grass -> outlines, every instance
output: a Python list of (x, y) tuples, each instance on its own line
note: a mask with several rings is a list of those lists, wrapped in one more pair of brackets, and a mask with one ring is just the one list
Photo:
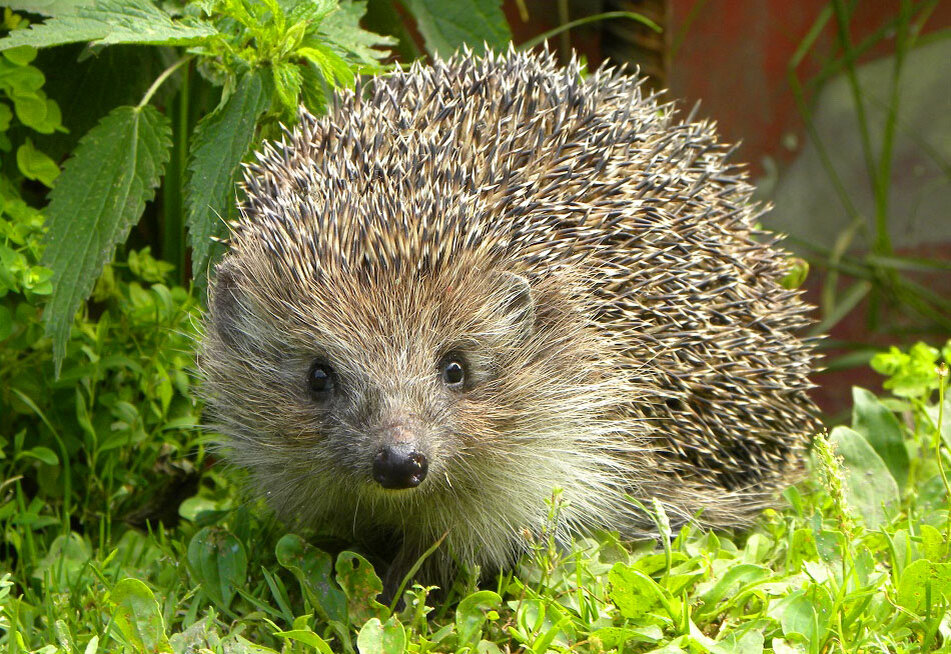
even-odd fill
[[(852, 421), (816, 438), (810, 478), (785, 493), (785, 502), (746, 533), (710, 533), (688, 528), (672, 534), (666, 517), (655, 507), (658, 540), (625, 544), (609, 533), (590, 534), (565, 547), (542, 538), (510, 573), (478, 583), (476, 571), (461, 575), (449, 589), (408, 587), (400, 609), (377, 602), (381, 582), (371, 563), (355, 552), (325, 552), (273, 521), (263, 506), (245, 504), (236, 481), (212, 464), (196, 426), (201, 420), (188, 369), (194, 362), (192, 336), (199, 301), (171, 279), (182, 280), (181, 220), (182, 189), (164, 189), (165, 262), (123, 246), (117, 263), (108, 264), (68, 335), (60, 378), (53, 378), (53, 344), (43, 333), (42, 314), (51, 293), (51, 270), (42, 266), (44, 215), (21, 198), (21, 175), (0, 180), (0, 653), (190, 652), (359, 652), (363, 654), (407, 652), (680, 652), (703, 653), (951, 652), (951, 524), (949, 520), (951, 405), (946, 397), (951, 344), (939, 351), (924, 344), (880, 354), (871, 363), (886, 377), (884, 397), (856, 388)], [(810, 132), (814, 132), (805, 102), (809, 91), (840, 70), (848, 75), (865, 131), (864, 98), (855, 76), (856, 59), (879, 39), (896, 34), (895, 89), (905, 54), (913, 47), (937, 0), (903, 0), (898, 14), (869, 39), (853, 44), (848, 29), (857, 5), (836, 0), (821, 13), (790, 64), (790, 80)], [(826, 253), (829, 267), (862, 280), (841, 299), (827, 291), (827, 323), (879, 285), (943, 325), (946, 299), (934, 299), (887, 268), (897, 260), (887, 239), (888, 183), (899, 98), (891, 99), (885, 145), (878, 154), (865, 149), (876, 198), (873, 257), (859, 260), (840, 252)], [(795, 72), (826, 25), (835, 23), (839, 52), (811, 83), (801, 83)], [(23, 51), (4, 61), (21, 69), (19, 93), (33, 92), (39, 74)], [(258, 47), (283, 47), (286, 29), (248, 22)], [(183, 186), (184, 142), (180, 133), (166, 182)], [(195, 107), (185, 93), (171, 114), (181, 133)], [(61, 126), (19, 115), (17, 119), (45, 134)], [(560, 497), (553, 491), (550, 519), (557, 519)], [(19, 17), (7, 11), (3, 24), (15, 28)], [(207, 158), (214, 170), (222, 168), (220, 156)], [(219, 23), (231, 31), (231, 16)], [(196, 73), (184, 87), (201, 82)]]
[[(404, 593), (405, 607), (396, 611), (375, 601), (381, 583), (371, 564), (358, 554), (344, 551), (335, 557), (284, 531), (262, 507), (243, 504), (233, 481), (213, 467), (205, 473), (198, 491), (180, 503), (178, 525), (133, 527), (121, 518), (127, 497), (106, 479), (61, 479), (71, 472), (56, 458), (14, 440), (5, 444), (5, 478), (0, 484), (0, 522), (4, 538), (0, 553), (0, 652), (140, 652), (637, 652), (786, 653), (951, 651), (949, 536), (947, 464), (951, 435), (946, 366), (937, 350), (920, 345), (908, 352), (893, 350), (876, 358), (875, 366), (889, 375), (890, 398), (856, 388), (852, 427), (840, 426), (816, 439), (810, 479), (786, 492), (784, 509), (768, 510), (750, 533), (712, 533), (686, 528), (657, 542), (621, 543), (611, 534), (594, 534), (566, 548), (544, 540), (510, 573), (477, 585), (473, 575), (463, 575), (438, 600), (429, 588), (413, 586)], [(61, 478), (56, 488), (76, 488), (74, 502), (45, 501), (41, 485), (29, 482), (55, 473)], [(98, 506), (82, 506), (83, 488), (112, 489), (112, 494), (96, 494)], [(663, 512), (655, 514), (659, 535), (670, 531)], [(560, 502), (556, 493), (550, 507), (555, 520)], [(112, 470), (101, 464), (85, 471)]]

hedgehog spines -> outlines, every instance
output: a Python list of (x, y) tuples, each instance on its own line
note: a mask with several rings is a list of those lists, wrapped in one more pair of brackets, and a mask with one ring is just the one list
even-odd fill
[[(712, 122), (676, 119), (672, 105), (642, 91), (640, 80), (603, 67), (584, 78), (577, 63), (558, 70), (552, 55), (511, 52), (480, 57), (467, 53), (372, 80), (358, 90), (342, 92), (323, 119), (305, 112), (279, 143), (267, 144), (245, 170), (244, 197), (213, 297), (201, 358), (208, 402), (222, 427), (232, 462), (249, 469), (282, 515), (366, 533), (379, 529), (399, 532), (408, 546), (424, 549), (449, 528), (449, 543), (467, 562), (503, 566), (520, 547), (519, 527), (539, 528), (550, 486), (561, 484), (570, 503), (564, 529), (600, 526), (636, 535), (650, 525), (624, 497), (658, 498), (677, 522), (693, 518), (718, 526), (745, 524), (782, 487), (801, 475), (803, 452), (816, 423), (807, 391), (814, 354), (797, 333), (809, 322), (798, 294), (780, 287), (786, 256), (755, 224), (763, 209), (754, 203), (745, 171), (728, 161), (733, 149), (718, 143)], [(417, 490), (388, 494), (375, 487), (359, 454), (395, 425), (414, 436), (430, 458), (430, 476)], [(315, 355), (331, 362), (348, 396), (332, 408), (314, 406), (298, 383)], [(474, 382), (460, 395), (439, 390), (436, 361), (454, 351), (472, 368)], [(526, 288), (531, 298), (528, 311), (520, 303)]]

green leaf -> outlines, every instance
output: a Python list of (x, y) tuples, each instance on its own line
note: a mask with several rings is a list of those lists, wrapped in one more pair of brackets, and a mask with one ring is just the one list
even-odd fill
[(89, 561), (92, 556), (89, 544), (78, 534), (74, 532), (58, 535), (53, 541), (45, 557), (37, 563), (32, 570), (31, 577), (38, 581), (48, 580), (47, 591), (68, 592), (83, 580), (83, 572), (90, 576)]
[(809, 263), (805, 260), (798, 257), (788, 257), (787, 262), (789, 266), (788, 270), (785, 276), (781, 279), (780, 283), (785, 289), (794, 290), (800, 287), (805, 281), (809, 272)]
[(169, 155), (170, 131), (169, 121), (151, 106), (117, 108), (81, 139), (73, 157), (67, 161), (55, 187), (51, 192), (47, 215), (48, 235), (42, 263), (53, 270), (53, 293), (44, 311), (45, 332), (53, 341), (56, 375), (60, 371), (71, 326), (81, 303), (88, 297), (103, 266), (112, 257), (116, 244), (123, 241), (153, 195)]
[(37, 49), (30, 46), (23, 46), (18, 48), (9, 49), (3, 52), (4, 57), (13, 63), (19, 66), (26, 66), (32, 62), (37, 56)]
[(56, 163), (44, 153), (36, 149), (30, 139), (26, 139), (25, 143), (18, 148), (16, 156), (18, 168), (23, 175), (29, 179), (38, 181), (51, 188), (60, 171)]
[(220, 217), (225, 217), (234, 201), (235, 178), (241, 162), (254, 138), (256, 121), (266, 108), (269, 101), (260, 76), (250, 72), (241, 78), (231, 96), (212, 113), (201, 120), (196, 127), (189, 165), (189, 178), (185, 187), (187, 218), (190, 244), (192, 248), (192, 271), (195, 278), (204, 275), (211, 249), (212, 237), (222, 237), (226, 228)]
[(453, 2), (442, 0), (406, 0), (404, 4), (414, 16), (429, 53), (447, 57), (466, 44), (477, 53), (484, 53), (486, 44), (490, 49), (500, 50), (506, 47), (511, 40), (511, 33), (498, 0), (457, 0)]
[(884, 462), (900, 489), (907, 485), (909, 466), (909, 457), (898, 420), (894, 413), (881, 403), (873, 393), (860, 387), (852, 387), (853, 403), (852, 428), (867, 440)]
[(622, 563), (616, 563), (610, 571), (608, 578), (611, 585), (610, 596), (623, 617), (631, 619), (639, 618), (663, 601), (663, 591), (652, 578), (633, 568)]
[[(70, 132), (57, 131), (53, 136), (36, 138), (37, 147), (59, 163), (74, 151), (80, 138), (96, 125), (101, 118), (117, 107), (125, 105), (136, 105), (159, 74), (172, 63), (168, 49), (142, 47), (134, 45), (117, 45), (102, 50), (94, 56), (83, 56), (85, 49), (82, 43), (40, 50), (36, 66), (45, 71), (69, 70), (69, 75), (49, 75), (43, 88), (44, 92), (68, 110), (62, 117), (62, 126)], [(159, 87), (153, 96), (152, 106), (168, 107), (177, 88), (178, 76), (173, 76)]]
[(487, 613), (491, 610), (498, 609), (502, 601), (501, 597), (497, 593), (487, 590), (475, 591), (459, 602), (456, 612), (456, 617), (455, 621), (457, 625), (459, 644), (463, 646), (472, 645), (476, 642), (481, 634), (483, 625), (487, 618)]
[(332, 559), (329, 554), (315, 548), (296, 535), (288, 534), (280, 539), (275, 549), (278, 562), (293, 573), (298, 580), (305, 595), (321, 617), (327, 621), (347, 622), (346, 596), (334, 583), (331, 577)]
[(382, 623), (378, 618), (373, 618), (366, 622), (360, 630), (357, 637), (357, 646), (360, 654), (403, 654), (406, 646), (406, 636), (405, 629), (394, 614), (386, 623)]
[(335, 566), (337, 580), (348, 599), (348, 615), (352, 624), (362, 624), (372, 617), (384, 619), (389, 612), (387, 607), (376, 600), (383, 590), (383, 584), (370, 563), (360, 555), (349, 551), (345, 551), (339, 554)]
[(113, 608), (113, 619), (128, 642), (136, 652), (164, 653), (171, 654), (173, 651), (167, 637), (159, 605), (152, 592), (142, 581), (132, 578), (126, 578), (117, 583), (109, 595), (109, 601)]
[(188, 544), (187, 559), (191, 569), (197, 579), (202, 585), (204, 590), (215, 603), (226, 609), (230, 605), (237, 588), (244, 585), (247, 573), (247, 556), (241, 543), (234, 535), (220, 528), (206, 527), (197, 532)]
[(778, 617), (784, 633), (787, 637), (793, 634), (798, 634), (802, 636), (805, 643), (819, 643), (825, 635), (832, 612), (832, 600), (824, 586), (812, 585), (807, 590), (795, 592), (773, 604), (769, 611), (770, 615)]
[[(897, 603), (901, 606), (920, 615), (924, 614), (929, 609), (928, 600), (930, 594), (930, 603), (932, 607), (940, 605), (942, 595), (946, 600), (951, 601), (951, 563), (937, 563), (923, 559), (919, 559), (910, 564), (902, 571), (899, 585)], [(934, 614), (933, 610), (929, 611)]]
[(935, 527), (927, 524), (921, 524), (920, 529), (922, 544), (922, 551), (923, 557), (932, 561), (937, 562), (943, 559), (945, 555), (946, 549), (943, 536)]
[(300, 67), (296, 63), (278, 62), (271, 66), (274, 89), (279, 101), (288, 115), (296, 115), (303, 80)]
[(59, 458), (50, 448), (43, 446), (38, 446), (18, 453), (17, 458), (27, 457), (36, 459), (48, 465), (54, 466), (59, 464)]
[(75, 14), (80, 8), (94, 4), (95, 0), (7, 0), (4, 4), (9, 7), (14, 11), (24, 11), (49, 16), (67, 14)]
[(607, 627), (599, 629), (591, 633), (591, 636), (597, 637), (606, 649), (615, 648), (620, 649), (623, 644), (629, 640), (636, 642), (655, 643), (659, 641), (664, 637), (663, 631), (658, 625), (644, 625), (633, 628), (623, 627)]
[(127, 43), (158, 45), (192, 45), (203, 41), (218, 32), (207, 25), (186, 25), (172, 19), (170, 15), (147, 0), (99, 0), (87, 6), (80, 7), (75, 14), (57, 14), (43, 23), (31, 25), (29, 29), (16, 30), (0, 41), (0, 50), (27, 45), (39, 48), (78, 42), (89, 42), (100, 45)]
[(333, 654), (333, 651), (327, 642), (313, 631), (300, 629), (284, 631), (275, 632), (274, 635), (288, 640), (300, 642), (315, 649), (320, 654)]
[(7, 104), (0, 103), (0, 132), (6, 132), (9, 128), (13, 115), (13, 113)]
[(301, 21), (308, 23), (319, 23), (329, 14), (337, 8), (337, 0), (310, 0), (306, 2), (296, 2), (289, 10), (287, 14), (287, 19), (289, 23), (297, 23)]
[(846, 471), (846, 498), (850, 506), (863, 517), (867, 526), (873, 529), (883, 524), (893, 517), (899, 508), (900, 498), (898, 486), (885, 464), (866, 439), (855, 431), (843, 426), (838, 426), (830, 433), (829, 440), (835, 444), (837, 453), (843, 458)]
[[(304, 57), (316, 66), (325, 80), (330, 84), (336, 86), (352, 87), (355, 82), (355, 76), (347, 62), (326, 46), (322, 44), (314, 44), (314, 46), (298, 48), (297, 53)], [(297, 80), (297, 87), (300, 88), (300, 80)], [(296, 65), (293, 70), (297, 71)]]
[(380, 46), (396, 45), (397, 40), (391, 37), (380, 35), (366, 30), (359, 24), (367, 9), (367, 1), (344, 2), (321, 22), (317, 31), (325, 39), (349, 53), (359, 62), (375, 68), (379, 67), (379, 61), (389, 55), (389, 51), (376, 49)]
[(769, 577), (770, 571), (765, 567), (749, 563), (740, 563), (727, 570), (711, 588), (702, 594), (700, 598), (703, 602), (703, 606), (696, 612), (700, 614), (710, 614), (716, 610), (716, 606), (720, 601), (735, 584), (744, 585), (760, 581)]
[(715, 644), (710, 650), (710, 654), (760, 654), (763, 652), (764, 640), (764, 635), (761, 629), (753, 629), (738, 636), (735, 632), (730, 632)]

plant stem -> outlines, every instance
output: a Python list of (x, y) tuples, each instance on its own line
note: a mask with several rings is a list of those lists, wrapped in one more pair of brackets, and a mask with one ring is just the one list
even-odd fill
[(167, 68), (157, 77), (149, 88), (136, 108), (141, 109), (149, 102), (156, 91), (177, 69), (191, 61), (195, 55), (188, 55), (179, 60)]
[[(567, 0), (557, 0), (558, 19), (559, 25), (564, 25), (570, 22), (570, 14)], [(567, 31), (563, 31), (560, 36), (560, 53), (563, 60), (566, 61), (569, 59), (571, 52), (570, 38)]]
[(623, 11), (612, 11), (584, 17), (566, 22), (557, 27), (542, 33), (518, 45), (519, 50), (528, 50), (556, 35), (561, 34), (576, 27), (593, 22), (612, 19), (625, 18), (638, 22), (656, 32), (661, 32), (662, 28), (651, 20), (635, 12)]
[(844, 0), (833, 0), (833, 7), (836, 19), (837, 32), (839, 44), (843, 51), (843, 61), (847, 79), (852, 93), (861, 140), (863, 153), (869, 179), (877, 189), (877, 179), (874, 153), (872, 149), (867, 116), (865, 110), (861, 87), (858, 80), (855, 64), (856, 53), (853, 47), (849, 30), (849, 24), (851, 20), (851, 12), (845, 5)]
[[(943, 422), (945, 391), (947, 386), (946, 382), (949, 375), (949, 370), (947, 364), (941, 363), (938, 367), (938, 377), (939, 381), (938, 388), (939, 394), (937, 426), (935, 430), (934, 447), (938, 462), (939, 471), (944, 487), (947, 501), (951, 501), (951, 489), (944, 465), (942, 446), (943, 442), (941, 433)], [(951, 510), (946, 520), (945, 556), (951, 551)]]

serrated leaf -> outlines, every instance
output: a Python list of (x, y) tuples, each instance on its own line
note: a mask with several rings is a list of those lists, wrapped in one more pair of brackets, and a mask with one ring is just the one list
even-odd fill
[(189, 25), (176, 21), (168, 14), (150, 2), (142, 0), (99, 0), (94, 3), (79, 8), (75, 14), (58, 13), (43, 23), (31, 25), (29, 29), (16, 30), (0, 41), (0, 51), (28, 44), (39, 48), (78, 42), (89, 42), (102, 45), (129, 43), (156, 45), (191, 45), (200, 42), (217, 33), (211, 26), (201, 24)]
[[(307, 59), (316, 66), (325, 80), (335, 86), (353, 87), (355, 80), (355, 76), (346, 61), (336, 54), (328, 47), (321, 44), (316, 44), (312, 46), (299, 48), (296, 52)], [(300, 82), (297, 84), (299, 90)]]
[(377, 66), (379, 60), (389, 55), (389, 51), (376, 49), (380, 46), (396, 45), (397, 40), (391, 37), (373, 33), (361, 27), (360, 22), (367, 10), (367, 1), (358, 2), (342, 2), (338, 8), (323, 19), (317, 30), (325, 39), (353, 55), (358, 62), (372, 66)]
[(274, 88), (279, 100), (289, 114), (296, 115), (303, 78), (298, 65), (286, 62), (279, 62), (271, 66)]
[(229, 205), (233, 203), (235, 178), (241, 161), (252, 143), (257, 119), (267, 107), (269, 99), (258, 74), (250, 73), (241, 78), (231, 96), (211, 114), (202, 119), (196, 127), (188, 169), (190, 174), (185, 188), (186, 198), (187, 223), (192, 254), (192, 273), (196, 278), (204, 275), (213, 238), (222, 236), (226, 227), (220, 218), (227, 215)]
[[(69, 70), (69, 74), (49, 75), (42, 90), (51, 98), (55, 98), (60, 106), (70, 108), (62, 117), (62, 125), (69, 133), (57, 132), (53, 137), (39, 137), (35, 139), (38, 147), (56, 161), (61, 161), (74, 150), (80, 138), (96, 125), (101, 118), (118, 106), (136, 105), (159, 74), (174, 62), (172, 50), (162, 48), (152, 48), (133, 45), (117, 45), (101, 50), (96, 56), (81, 58), (85, 48), (81, 43), (40, 50), (36, 66), (45, 71)], [(177, 88), (178, 76), (174, 76), (159, 87), (150, 104), (161, 107), (168, 106)]]
[(14, 11), (23, 11), (48, 16), (68, 14), (74, 14), (82, 7), (94, 4), (95, 0), (7, 0), (4, 4)]
[(169, 156), (171, 131), (168, 119), (151, 106), (139, 107), (118, 107), (82, 138), (72, 158), (67, 161), (51, 194), (47, 214), (48, 234), (42, 264), (53, 270), (53, 292), (44, 311), (45, 333), (53, 339), (56, 374), (59, 374), (73, 319), (82, 302), (88, 297), (103, 266), (112, 257), (115, 246), (124, 240), (132, 226), (140, 217), (147, 201), (151, 200)]
[(486, 45), (491, 49), (501, 50), (505, 48), (511, 40), (511, 34), (499, 0), (457, 0), (453, 2), (446, 2), (442, 0), (406, 0), (404, 4), (413, 15), (430, 54), (449, 56), (465, 44), (477, 53), (483, 53)]
[(287, 19), (289, 23), (295, 23), (299, 21), (304, 21), (310, 23), (319, 22), (336, 8), (337, 4), (336, 0), (310, 0), (307, 2), (298, 2), (287, 10)]

